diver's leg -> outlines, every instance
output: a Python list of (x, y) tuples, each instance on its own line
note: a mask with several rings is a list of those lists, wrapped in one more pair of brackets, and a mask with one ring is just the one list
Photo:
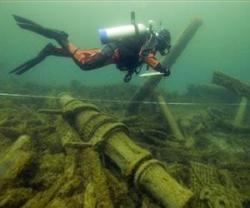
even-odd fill
[[(65, 48), (66, 53), (69, 53), (78, 64), (82, 64), (82, 60), (83, 62), (85, 55), (88, 60), (89, 56), (81, 52), (80, 51), (76, 46), (68, 41), (68, 36), (65, 32), (53, 29), (50, 29), (42, 26), (28, 19), (16, 15), (12, 15), (16, 21), (18, 26), (22, 28), (39, 34), (45, 37), (49, 38), (54, 39), (61, 45), (64, 50)], [(106, 57), (100, 57), (104, 54), (95, 54), (98, 56), (98, 60), (99, 62), (103, 62)]]
[[(111, 57), (113, 53), (113, 49), (111, 47), (107, 46), (103, 49), (106, 49), (101, 51), (96, 50), (93, 54), (92, 51), (90, 57), (88, 54), (88, 50), (86, 53), (84, 50), (80, 50), (73, 44), (68, 42), (68, 36), (65, 32), (53, 29), (50, 29), (42, 26), (32, 21), (22, 17), (15, 15), (13, 15), (18, 25), (19, 26), (23, 29), (29, 30), (51, 39), (55, 39), (62, 47), (65, 51), (62, 52), (67, 53), (65, 54), (69, 53), (69, 56), (73, 57), (74, 61), (84, 70), (88, 70), (98, 68), (102, 66), (111, 62)], [(43, 59), (47, 56), (38, 56), (38, 59), (35, 58), (35, 63), (44, 57)], [(59, 53), (57, 54), (49, 54), (52, 55), (59, 55)]]
[(96, 69), (108, 64), (114, 63), (113, 55), (116, 48), (115, 45), (108, 44), (102, 49), (97, 49), (83, 50), (79, 49), (74, 45), (71, 43), (69, 43), (68, 46), (68, 51), (72, 56), (72, 57), (77, 65), (83, 70), (89, 70)]
[(48, 56), (53, 55), (55, 56), (70, 57), (70, 54), (66, 51), (65, 50), (60, 48), (56, 48), (53, 44), (49, 43), (39, 52), (37, 56), (29, 60), (17, 67), (8, 73), (13, 73), (17, 75), (20, 75), (29, 70), (33, 67), (38, 64), (42, 61)]
[(42, 26), (28, 19), (15, 15), (13, 15), (13, 16), (17, 23), (17, 25), (23, 29), (28, 30), (34, 32), (43, 36), (51, 39), (55, 39), (63, 49), (65, 49), (64, 53), (65, 52), (70, 54), (73, 56), (78, 48), (73, 44), (68, 42), (68, 34), (65, 33), (65, 32), (53, 29), (50, 29)]
[(99, 52), (89, 58), (83, 59), (80, 60), (82, 61), (78, 61), (74, 59), (75, 63), (83, 70), (85, 71), (87, 70), (91, 70), (100, 68), (104, 66), (104, 64), (105, 66), (108, 60), (107, 57), (104, 56)]

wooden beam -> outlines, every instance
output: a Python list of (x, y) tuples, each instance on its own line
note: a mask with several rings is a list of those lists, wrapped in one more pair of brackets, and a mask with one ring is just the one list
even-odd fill
[(246, 84), (235, 78), (225, 74), (219, 71), (215, 71), (213, 75), (212, 81), (213, 83), (224, 87), (238, 95), (242, 97), (250, 98), (250, 85)]

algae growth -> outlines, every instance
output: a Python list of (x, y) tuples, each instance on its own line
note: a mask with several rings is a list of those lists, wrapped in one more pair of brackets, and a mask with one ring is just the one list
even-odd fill
[[(168, 105), (169, 111), (172, 115), (172, 122), (176, 122), (183, 139), (179, 140), (168, 121), (168, 117), (162, 112), (162, 106), (154, 104), (140, 105), (138, 114), (131, 116), (125, 116), (129, 103), (98, 102), (94, 99), (111, 100), (114, 95), (120, 100), (129, 100), (136, 86), (110, 86), (99, 88), (89, 88), (73, 81), (70, 86), (51, 90), (47, 87), (32, 84), (40, 94), (48, 96), (58, 95), (63, 89), (76, 97), (91, 99), (94, 106), (86, 103), (84, 109), (91, 109), (100, 113), (99, 120), (95, 113), (86, 114), (94, 120), (99, 122), (108, 116), (111, 120), (125, 124), (131, 141), (152, 154), (152, 157), (164, 163), (167, 172), (183, 187), (192, 191), (193, 195), (187, 206), (192, 207), (206, 207), (209, 203), (213, 207), (217, 207), (220, 202), (225, 207), (248, 207), (250, 202), (249, 145), (249, 107), (246, 108), (242, 126), (234, 126), (234, 118), (239, 105), (232, 106), (223, 105), (229, 101), (236, 103), (240, 102), (240, 98), (225, 89), (213, 85), (195, 86), (190, 86), (185, 94), (181, 94), (159, 91), (147, 99), (154, 101), (159, 93), (166, 102), (184, 102), (192, 100), (195, 106), (175, 105)], [(62, 108), (57, 99), (1, 97), (0, 131), (1, 143), (0, 152), (1, 156), (0, 165), (0, 207), (158, 207), (162, 205), (155, 200), (154, 193), (146, 192), (147, 187), (135, 184), (133, 180), (134, 168), (131, 173), (124, 173), (116, 162), (124, 162), (108, 156), (116, 149), (104, 150), (105, 145), (92, 146), (87, 144), (79, 145), (90, 133), (92, 127), (98, 129), (98, 126), (90, 127), (91, 122), (81, 126), (82, 131), (78, 132), (77, 124), (70, 118), (62, 117), (59, 113)], [(12, 85), (13, 92), (19, 89), (19, 93), (24, 94), (32, 93), (29, 88), (21, 83), (9, 81)], [(79, 117), (76, 122), (85, 123), (86, 117)], [(56, 112), (42, 110), (40, 114), (38, 109), (56, 109)], [(2, 90), (7, 90), (9, 85), (1, 85)]]
[[(231, 207), (242, 207), (246, 208), (250, 206), (250, 145), (249, 141), (250, 133), (249, 119), (250, 109), (247, 102), (249, 97), (249, 85), (222, 73), (214, 72), (213, 84), (199, 85), (190, 85), (185, 93), (180, 94), (156, 88), (162, 77), (149, 79), (142, 85), (138, 86), (121, 84), (97, 87), (88, 87), (77, 81), (72, 81), (69, 86), (48, 86), (25, 82), (21, 79), (0, 78), (1, 99), (0, 104), (0, 207), (7, 208), (24, 207), (22, 208), (45, 207), (53, 208), (62, 207), (83, 208), (104, 207), (140, 207), (144, 208), (167, 207), (173, 208), (182, 207)], [(160, 61), (166, 66), (173, 65), (191, 40), (202, 23), (201, 19), (195, 18), (179, 37), (168, 56)]]

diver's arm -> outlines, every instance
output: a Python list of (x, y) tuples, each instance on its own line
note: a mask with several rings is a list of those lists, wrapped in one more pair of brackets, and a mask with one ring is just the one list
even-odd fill
[(156, 59), (154, 54), (153, 53), (149, 53), (146, 55), (141, 55), (141, 59), (147, 64), (151, 67), (156, 70), (157, 66), (159, 66), (160, 62)]
[(165, 76), (169, 76), (170, 74), (170, 72), (168, 68), (164, 68), (161, 64), (159, 60), (156, 58), (154, 53), (153, 52), (149, 52), (149, 53), (146, 54), (148, 55), (140, 55), (142, 60), (152, 68), (157, 71), (162, 72), (160, 73), (164, 73)]

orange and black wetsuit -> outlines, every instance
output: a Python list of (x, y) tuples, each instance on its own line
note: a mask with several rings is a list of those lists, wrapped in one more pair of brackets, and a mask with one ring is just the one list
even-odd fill
[(116, 64), (116, 67), (122, 71), (129, 71), (124, 80), (125, 81), (129, 81), (132, 75), (138, 67), (145, 63), (147, 64), (155, 70), (163, 72), (165, 70), (161, 68), (160, 63), (155, 56), (156, 50), (154, 46), (155, 44), (153, 39), (149, 40), (144, 38), (135, 38), (133, 39), (129, 39), (125, 41), (119, 41), (107, 44), (101, 49), (89, 49), (87, 50), (79, 49), (74, 45), (68, 42), (67, 49), (73, 58), (76, 64), (83, 70), (89, 70), (96, 69), (109, 64)]
[(29, 60), (23, 64), (14, 69), (9, 73), (14, 73), (18, 75), (22, 74), (34, 66), (42, 61), (48, 56), (52, 55), (55, 56), (68, 57), (72, 57), (75, 63), (83, 70), (90, 70), (97, 69), (109, 64), (116, 64), (116, 67), (122, 71), (128, 71), (124, 78), (124, 81), (127, 82), (131, 79), (134, 72), (137, 72), (137, 68), (141, 66), (144, 62), (156, 70), (165, 73), (166, 71), (161, 66), (159, 61), (155, 58), (156, 50), (152, 47), (147, 47), (147, 45), (137, 41), (133, 41), (131, 42), (116, 42), (107, 44), (101, 49), (97, 48), (93, 49), (79, 49), (71, 43), (63, 44), (62, 43), (63, 47), (61, 48), (56, 47), (50, 43), (45, 46), (39, 53), (37, 56)]

